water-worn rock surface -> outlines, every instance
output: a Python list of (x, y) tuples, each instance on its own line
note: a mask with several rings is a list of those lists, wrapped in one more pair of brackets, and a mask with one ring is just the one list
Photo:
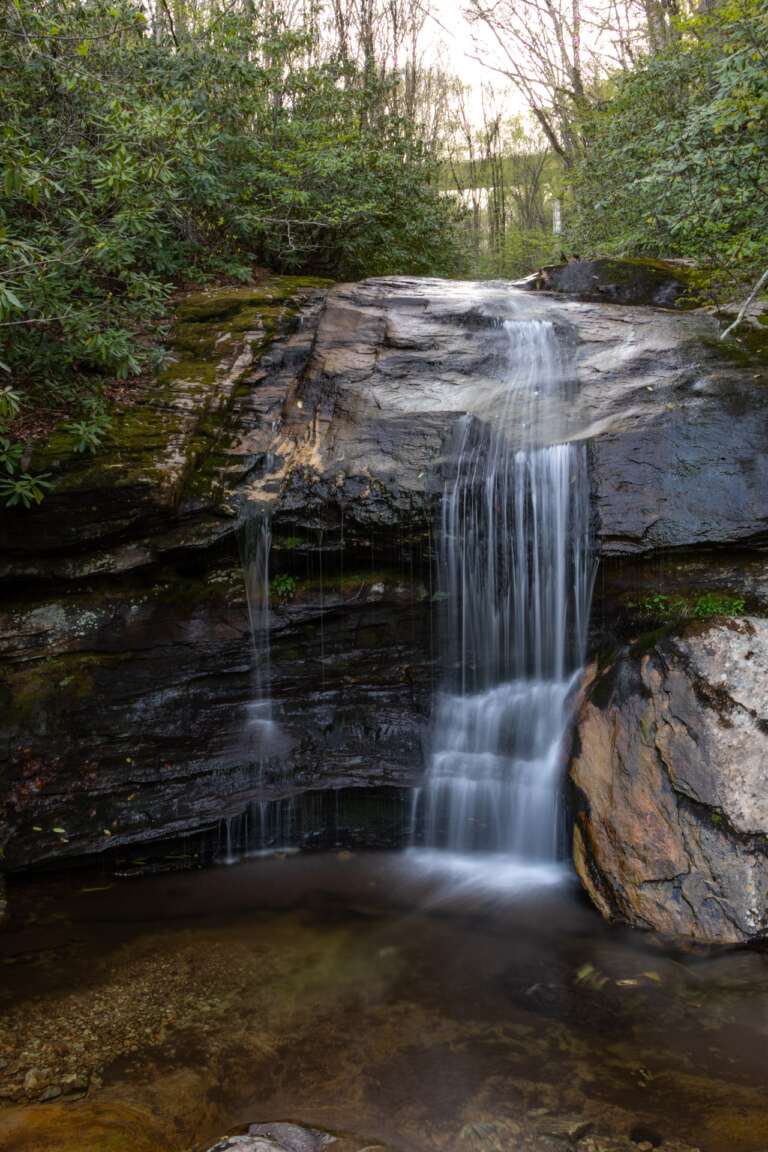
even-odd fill
[[(338, 1146), (339, 1142), (338, 1138), (330, 1133), (285, 1122), (249, 1124), (247, 1131), (223, 1138), (214, 1145), (208, 1152), (320, 1152), (332, 1145)], [(336, 1147), (333, 1152), (350, 1152), (347, 1144), (347, 1149)], [(377, 1152), (386, 1152), (382, 1145), (377, 1145)]]
[(343, 573), (303, 569), (290, 602), (275, 604), (272, 623), (271, 689), (280, 717), (280, 740), (266, 763), (248, 738), (249, 711), (254, 699), (253, 658), (242, 574), (236, 559), (191, 577), (170, 569), (149, 581), (123, 579), (119, 585), (74, 584), (45, 599), (26, 598), (0, 613), (0, 651), (14, 671), (6, 689), (2, 722), (9, 752), (5, 775), (6, 864), (16, 868), (56, 854), (76, 855), (160, 835), (175, 835), (241, 813), (251, 800), (273, 800), (306, 789), (409, 785), (417, 779), (432, 687), (431, 615), (428, 587), (404, 573), (351, 567)]
[(636, 555), (663, 548), (760, 542), (768, 535), (768, 416), (764, 402), (768, 373), (763, 365), (736, 364), (717, 344), (715, 323), (704, 314), (676, 314), (654, 308), (586, 303), (530, 295), (501, 286), (401, 280), (373, 281), (333, 289), (319, 318), (313, 350), (305, 370), (288, 393), (276, 446), (281, 465), (264, 479), (261, 495), (274, 500), (277, 519), (340, 534), (342, 522), (350, 535), (394, 529), (407, 539), (432, 524), (436, 464), (456, 416), (468, 411), (479, 415), (498, 402), (504, 387), (499, 375), (506, 338), (500, 320), (539, 315), (552, 320), (564, 345), (572, 350), (580, 383), (578, 402), (561, 412), (545, 412), (561, 439), (589, 438), (597, 539), (601, 555)]
[(571, 778), (577, 793), (573, 852), (581, 881), (604, 914), (638, 925), (702, 940), (737, 943), (768, 935), (768, 794), (765, 781), (768, 762), (768, 620), (746, 617), (724, 621), (690, 624), (679, 634), (640, 641), (598, 674), (579, 718)]

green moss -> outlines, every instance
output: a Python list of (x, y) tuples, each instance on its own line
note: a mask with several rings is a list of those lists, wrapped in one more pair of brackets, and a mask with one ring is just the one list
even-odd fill
[[(691, 269), (661, 259), (646, 257), (631, 257), (627, 256), (616, 260), (610, 259), (605, 261), (620, 272), (622, 265), (627, 265), (635, 269), (644, 269), (656, 275), (662, 275), (666, 278), (673, 278), (683, 283), (691, 283), (692, 273)], [(628, 270), (625, 279), (631, 281), (632, 276)]]
[(282, 550), (293, 550), (304, 546), (310, 543), (306, 538), (295, 535), (282, 536), (278, 535), (273, 537), (272, 544), (273, 549)]
[(152, 598), (170, 603), (177, 607), (181, 605), (192, 608), (199, 604), (203, 605), (218, 601), (228, 602), (234, 597), (242, 600), (246, 595), (241, 571), (238, 565), (201, 573), (201, 575), (186, 575), (173, 568), (169, 568), (161, 574), (161, 578), (152, 590)]
[(96, 654), (75, 652), (29, 662), (16, 668), (11, 683), (11, 699), (8, 709), (8, 719), (28, 725), (33, 720), (42, 707), (53, 701), (57, 707), (63, 708), (74, 701), (88, 698), (96, 692), (96, 676), (99, 671), (110, 668), (117, 668), (130, 657), (127, 653)]
[(653, 704), (649, 701), (644, 710), (640, 722), (640, 728), (642, 739), (646, 744), (650, 742), (652, 737), (655, 712)]
[(674, 632), (674, 626), (669, 624), (659, 627), (650, 629), (637, 636), (633, 641), (630, 647), (630, 651), (635, 658), (639, 658), (649, 653), (663, 640)]
[(738, 350), (749, 360), (753, 359), (768, 363), (768, 331), (751, 324), (744, 324), (733, 333), (723, 344), (736, 345)]
[(345, 596), (359, 592), (363, 589), (379, 584), (391, 589), (396, 586), (402, 586), (404, 582), (403, 573), (393, 569), (380, 569), (374, 570), (367, 568), (362, 570), (356, 569), (348, 570), (342, 573), (324, 573), (322, 580), (318, 577), (302, 580), (300, 592), (302, 598), (315, 598), (320, 596), (340, 595)]
[[(701, 342), (710, 351), (722, 358), (744, 368), (754, 368), (768, 363), (768, 331), (751, 323), (745, 323), (738, 328), (725, 341), (712, 337), (704, 337)], [(724, 328), (735, 318), (735, 314), (723, 313), (720, 318)], [(766, 318), (760, 317), (761, 324), (768, 322)], [(761, 372), (759, 379), (766, 379)]]
[(129, 407), (116, 407), (110, 412), (111, 422), (101, 450), (92, 456), (74, 453), (75, 440), (71, 433), (59, 428), (34, 452), (31, 471), (52, 473), (57, 491), (126, 487), (137, 484), (181, 491), (188, 487), (191, 497), (201, 499), (211, 494), (224, 460), (220, 452), (235, 391), (218, 387), (223, 364), (238, 351), (244, 332), (258, 333), (260, 338), (251, 345), (257, 358), (291, 322), (308, 290), (328, 287), (331, 281), (309, 277), (273, 277), (262, 284), (238, 289), (217, 289), (188, 296), (177, 305), (175, 326), (169, 344), (173, 362), (142, 390), (139, 401)]
[(627, 605), (642, 616), (652, 620), (677, 621), (692, 619), (708, 619), (716, 617), (731, 617), (744, 615), (746, 610), (745, 601), (741, 596), (724, 592), (712, 591), (688, 595), (680, 594), (672, 596), (661, 593), (651, 593), (639, 600), (629, 600)]
[(215, 289), (186, 297), (176, 308), (177, 321), (197, 324), (212, 321), (221, 321), (235, 316), (245, 310), (260, 311), (288, 301), (303, 291), (327, 288), (334, 282), (321, 277), (273, 277), (259, 285), (227, 290)]

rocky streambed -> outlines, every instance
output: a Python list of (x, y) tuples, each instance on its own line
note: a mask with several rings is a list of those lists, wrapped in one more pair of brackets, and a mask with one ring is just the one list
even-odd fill
[(763, 956), (753, 952), (672, 951), (652, 935), (610, 926), (578, 898), (566, 873), (532, 892), (507, 883), (495, 894), (458, 875), (449, 890), (429, 856), (347, 852), (255, 860), (239, 866), (123, 880), (99, 870), (13, 880), (13, 922), (0, 939), (3, 980), (0, 990), (0, 1148), (5, 1152), (205, 1152), (230, 1132), (229, 1152), (317, 1152), (305, 1142), (284, 1144), (284, 1123), (340, 1136), (336, 1152), (499, 1152), (756, 1152), (768, 1141), (768, 1106), (763, 1085), (768, 977)]
[[(420, 781), (435, 675), (434, 537), (441, 455), (456, 418), (468, 410), (478, 416), (499, 397), (500, 318), (544, 308), (575, 358), (579, 386), (575, 403), (555, 414), (564, 439), (588, 441), (597, 576), (590, 647), (594, 665), (585, 688), (571, 769), (576, 865), (587, 892), (608, 917), (710, 942), (754, 941), (766, 935), (767, 846), (764, 792), (768, 711), (764, 683), (768, 521), (768, 368), (741, 343), (720, 344), (710, 315), (639, 303), (624, 281), (619, 295), (558, 282), (556, 294), (528, 294), (507, 286), (393, 278), (339, 286), (274, 277), (254, 287), (198, 293), (179, 304), (173, 365), (115, 416), (103, 453), (84, 458), (60, 435), (34, 452), (30, 467), (51, 472), (57, 485), (39, 508), (0, 513), (4, 591), (0, 635), (3, 657), (0, 845), (8, 872), (195, 833), (215, 839), (253, 819), (252, 801), (326, 805), (342, 793), (350, 801), (333, 828), (334, 843), (398, 846), (408, 839), (408, 790)], [(238, 528), (247, 505), (267, 511), (272, 533), (271, 693), (281, 717), (282, 744), (274, 757), (256, 757), (244, 737), (254, 687), (249, 618), (241, 571)], [(376, 794), (380, 821), (374, 828), (353, 797)], [(299, 840), (311, 841), (320, 824), (306, 815)]]

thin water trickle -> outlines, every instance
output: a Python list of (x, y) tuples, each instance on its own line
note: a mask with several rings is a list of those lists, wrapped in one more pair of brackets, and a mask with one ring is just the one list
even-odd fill
[(515, 318), (504, 321), (505, 341), (500, 369), (503, 391), (458, 422), (445, 462), (439, 550), (439, 583), (442, 601), (441, 642), (443, 682), (437, 699), (429, 762), (423, 789), (414, 799), (413, 822), (426, 846), (458, 853), (501, 853), (527, 861), (553, 861), (557, 858), (560, 823), (560, 784), (564, 741), (569, 725), (573, 692), (583, 659), (590, 594), (588, 489), (585, 445), (562, 443), (562, 414), (574, 388), (575, 372), (551, 320)]
[(241, 532), (241, 548), (252, 649), (253, 689), (248, 709), (248, 728), (256, 730), (256, 735), (264, 735), (264, 731), (273, 725), (270, 677), (270, 641), (269, 564), (271, 544), (271, 523), (268, 511), (250, 502), (246, 507)]
[(270, 592), (270, 559), (272, 532), (269, 510), (250, 502), (246, 506), (240, 535), (241, 553), (250, 628), (251, 648), (251, 689), (245, 709), (245, 718), (242, 731), (243, 751), (249, 762), (263, 768), (269, 760), (275, 762), (286, 754), (289, 744), (278, 722), (272, 697), (270, 629), (271, 625)]

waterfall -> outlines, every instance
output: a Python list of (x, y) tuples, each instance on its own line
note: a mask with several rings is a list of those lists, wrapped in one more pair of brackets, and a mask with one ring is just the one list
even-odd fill
[(219, 820), (216, 850), (212, 857), (217, 864), (230, 865), (238, 863), (244, 858), (266, 856), (277, 853), (290, 854), (296, 852), (296, 805), (292, 797), (270, 800), (251, 801), (243, 812)]
[(252, 687), (246, 715), (246, 743), (259, 760), (267, 750), (274, 730), (270, 680), (270, 642), (269, 565), (271, 542), (271, 523), (268, 511), (255, 504), (247, 503), (241, 530), (241, 552), (251, 639), (252, 661)]
[(563, 744), (568, 731), (573, 690), (583, 661), (590, 595), (590, 570), (586, 452), (584, 444), (557, 443), (563, 434), (561, 421), (574, 387), (575, 373), (550, 320), (512, 319), (505, 321), (499, 391), (475, 413), (458, 420), (445, 463), (440, 532), (439, 579), (442, 604), (441, 641), (443, 680), (436, 704), (428, 771), (414, 803), (414, 824), (421, 825), (426, 846), (460, 852), (494, 852), (530, 861), (554, 861), (558, 850)]

